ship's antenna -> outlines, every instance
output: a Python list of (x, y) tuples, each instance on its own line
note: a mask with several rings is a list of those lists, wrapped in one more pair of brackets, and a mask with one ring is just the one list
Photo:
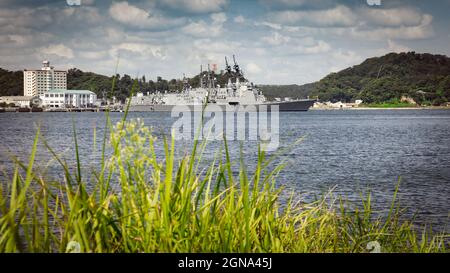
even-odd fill
[(236, 61), (235, 56), (236, 55), (233, 55), (234, 67), (235, 71), (237, 75), (237, 77), (240, 77), (241, 75), (241, 71), (239, 66)]
[(225, 55), (225, 59), (226, 69), (227, 73), (231, 75), (232, 73), (232, 69), (230, 65), (229, 66), (227, 58)]
[(203, 88), (203, 74), (202, 65), (200, 65), (200, 87)]
[(211, 88), (211, 84), (210, 69), (210, 65), (208, 62), (208, 79), (207, 77), (208, 81), (208, 88)]

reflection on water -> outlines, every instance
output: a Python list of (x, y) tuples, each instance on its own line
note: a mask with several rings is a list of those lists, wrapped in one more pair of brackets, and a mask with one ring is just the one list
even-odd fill
[[(431, 223), (440, 229), (449, 230), (450, 162), (450, 111), (440, 110), (376, 110), (372, 111), (312, 111), (305, 113), (280, 113), (280, 140), (281, 148), (288, 147), (301, 136), (306, 137), (300, 144), (285, 150), (281, 155), (284, 159), (288, 159), (288, 165), (281, 175), (278, 184), (296, 192), (309, 200), (333, 187), (337, 194), (341, 194), (352, 200), (358, 199), (360, 193), (371, 189), (375, 208), (381, 210), (388, 209), (397, 182), (401, 177), (400, 199), (402, 205), (407, 207), (410, 214), (417, 212), (417, 220), (422, 223)], [(6, 183), (3, 175), (12, 173), (11, 155), (17, 155), (21, 160), (26, 160), (31, 148), (36, 129), (39, 124), (43, 135), (54, 149), (65, 157), (69, 163), (74, 163), (72, 124), (72, 116), (76, 124), (81, 155), (85, 171), (96, 167), (101, 158), (101, 144), (104, 131), (105, 118), (103, 113), (0, 113), (0, 164), (2, 183)], [(174, 120), (169, 113), (130, 113), (129, 118), (142, 118), (146, 125), (153, 127), (156, 135), (167, 134)], [(46, 172), (47, 176), (57, 178), (60, 174), (59, 169), (41, 143), (39, 150), (37, 165)], [(243, 146), (243, 155), (251, 171), (257, 155), (257, 144), (248, 142)], [(205, 156), (207, 160), (214, 157), (220, 146), (220, 142), (214, 142), (209, 145)], [(236, 141), (229, 143), (234, 160), (239, 157), (240, 144)], [(178, 152), (181, 156), (190, 143), (186, 141), (178, 141)], [(120, 120), (122, 113), (111, 113), (112, 122)], [(156, 147), (162, 153), (162, 144)], [(94, 142), (94, 127), (97, 138)]]

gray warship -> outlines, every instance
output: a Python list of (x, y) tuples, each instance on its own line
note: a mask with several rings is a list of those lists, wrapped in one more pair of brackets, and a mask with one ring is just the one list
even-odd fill
[(170, 111), (176, 106), (186, 106), (191, 110), (200, 110), (210, 106), (219, 106), (222, 110), (229, 111), (264, 111), (273, 109), (273, 106), (278, 106), (278, 110), (282, 112), (308, 111), (315, 101), (310, 99), (294, 100), (289, 99), (273, 101), (268, 101), (262, 93), (256, 86), (245, 79), (243, 71), (237, 63), (234, 54), (233, 56), (234, 66), (229, 65), (226, 56), (225, 61), (226, 66), (224, 72), (228, 79), (228, 83), (223, 87), (217, 84), (209, 66), (207, 72), (201, 69), (200, 78), (200, 86), (194, 88), (188, 84), (188, 80), (184, 76), (183, 83), (183, 91), (179, 92), (157, 92), (145, 95), (141, 92), (131, 97), (129, 112), (147, 112)]

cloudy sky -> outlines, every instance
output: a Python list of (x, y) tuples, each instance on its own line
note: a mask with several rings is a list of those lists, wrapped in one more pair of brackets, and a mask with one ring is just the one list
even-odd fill
[[(224, 64), (224, 56), (236, 55), (248, 78), (258, 84), (301, 84), (316, 81), (328, 74), (359, 63), (368, 57), (379, 56), (391, 52), (414, 51), (450, 55), (450, 0), (377, 0), (146, 0), (0, 0), (0, 67), (12, 70), (20, 70), (26, 68), (39, 68), (42, 60), (47, 59), (57, 68), (66, 69), (74, 67), (112, 76), (119, 59), (118, 73), (155, 79), (158, 75), (167, 78), (181, 78), (183, 73), (191, 76), (198, 72), (201, 64), (217, 64), (220, 69)], [(382, 5), (368, 5), (378, 2)]]

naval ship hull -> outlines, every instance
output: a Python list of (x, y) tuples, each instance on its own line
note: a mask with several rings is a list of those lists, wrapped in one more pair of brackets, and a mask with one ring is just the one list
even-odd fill
[[(209, 102), (208, 106), (218, 106), (224, 111), (228, 110), (237, 111), (271, 111), (271, 106), (278, 106), (280, 112), (297, 112), (308, 111), (310, 107), (312, 107), (316, 100), (295, 100), (297, 101), (274, 102), (270, 102), (261, 104), (247, 105), (230, 105), (210, 103)], [(188, 107), (190, 111), (201, 111), (202, 109), (201, 105), (177, 105), (155, 104), (143, 104), (141, 105), (130, 105), (129, 112), (170, 112), (176, 106), (184, 106)], [(249, 106), (255, 106), (253, 107), (247, 107)]]

